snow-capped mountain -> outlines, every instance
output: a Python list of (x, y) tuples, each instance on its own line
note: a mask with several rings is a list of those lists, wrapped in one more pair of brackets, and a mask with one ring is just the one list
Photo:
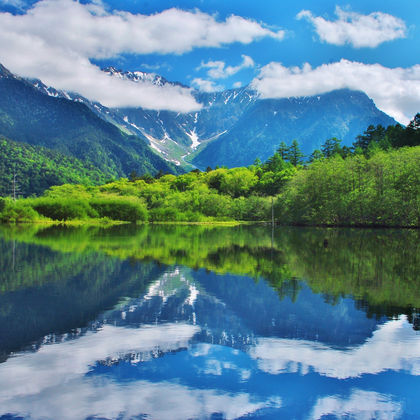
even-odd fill
[[(373, 101), (363, 93), (345, 89), (310, 97), (262, 100), (256, 92), (248, 87), (211, 93), (192, 91), (193, 96), (203, 106), (201, 111), (183, 114), (170, 111), (156, 111), (133, 107), (117, 108), (108, 108), (74, 93), (61, 91), (45, 86), (42, 82), (33, 80), (33, 85), (44, 94), (84, 103), (95, 113), (103, 119), (115, 125), (128, 134), (140, 135), (148, 140), (152, 148), (166, 160), (186, 168), (192, 168), (191, 164), (202, 169), (208, 166), (223, 165), (230, 166), (249, 165), (258, 157), (263, 161), (273, 154), (281, 141), (290, 144), (293, 139), (297, 139), (304, 153), (308, 155), (328, 138), (335, 137), (342, 139), (342, 145), (351, 145), (357, 135), (362, 133), (370, 124), (381, 124), (385, 126), (396, 123), (393, 119), (377, 109)], [(178, 83), (173, 83), (154, 73), (121, 71), (111, 67), (102, 70), (110, 76), (128, 80), (134, 83), (150, 83), (160, 86), (169, 84), (184, 86)]]
[(160, 170), (174, 173), (179, 172), (177, 168), (160, 157), (150, 149), (144, 136), (132, 136), (116, 128), (117, 122), (107, 115), (108, 110), (100, 104), (91, 102), (81, 96), (49, 87), (37, 80), (26, 80), (13, 74), (0, 64), (0, 135), (15, 141), (28, 143), (34, 146), (40, 146), (57, 151), (63, 155), (74, 157), (92, 165), (110, 177), (128, 176), (134, 171), (139, 174), (147, 173), (156, 173)]
[(186, 86), (178, 82), (170, 82), (160, 75), (153, 73), (144, 72), (140, 71), (133, 71), (135, 72), (119, 70), (112, 66), (102, 69), (103, 72), (110, 76), (116, 77), (122, 79), (129, 80), (135, 82), (149, 82), (155, 85), (159, 86), (163, 86), (167, 84), (176, 85), (186, 87)]

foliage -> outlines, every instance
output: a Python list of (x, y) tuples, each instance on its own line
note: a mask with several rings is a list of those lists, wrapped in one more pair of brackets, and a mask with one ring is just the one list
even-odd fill
[(2, 200), (3, 204), (3, 209), (0, 213), (0, 221), (5, 223), (21, 223), (32, 222), (40, 218), (39, 215), (27, 201), (20, 200), (16, 201), (8, 200)]
[[(367, 226), (420, 226), (420, 146), (400, 148), (384, 147), (380, 135), (386, 135), (388, 129), (369, 127), (364, 136), (359, 136), (353, 151), (340, 145), (340, 140), (333, 138), (326, 140), (321, 149), (312, 154), (310, 164), (302, 165), (302, 155), (296, 140), (289, 148), (282, 144), (276, 152), (264, 163), (257, 160), (250, 167), (209, 169), (205, 172), (196, 170), (177, 176), (160, 173), (156, 176), (146, 175), (139, 176), (133, 171), (129, 179), (124, 178), (98, 186), (80, 184), (76, 185), (66, 184), (49, 188), (42, 197), (19, 201), (14, 208), (34, 209), (32, 214), (17, 214), (10, 206), (0, 213), (3, 221), (35, 220), (38, 216), (55, 220), (82, 220), (90, 218), (103, 218), (131, 222), (203, 222), (241, 220), (248, 221), (270, 221), (272, 214), (272, 203), (275, 202), (275, 220), (285, 224)], [(419, 132), (416, 120), (408, 128), (414, 133)]]
[(343, 159), (339, 154), (329, 159), (315, 161), (306, 170), (302, 170), (289, 182), (277, 201), (276, 212), (278, 220), (286, 223), (316, 225), (361, 225), (384, 226), (420, 226), (420, 147), (415, 147), (389, 151), (380, 151), (374, 154), (370, 158), (363, 155), (356, 155)]
[(28, 196), (32, 194), (40, 194), (50, 187), (67, 183), (78, 183), (88, 185), (92, 185), (104, 183), (108, 177), (98, 169), (91, 165), (75, 158), (66, 156), (60, 153), (41, 147), (37, 147), (26, 144), (16, 142), (0, 137), (0, 195), (6, 196), (12, 194), (13, 182), (13, 176), (16, 175), (16, 188), (18, 196)]
[[(42, 146), (60, 153), (68, 157), (80, 159), (87, 165), (93, 165), (103, 173), (112, 178), (127, 176), (134, 170), (139, 174), (149, 173), (154, 174), (161, 170), (168, 172), (178, 173), (179, 169), (174, 165), (166, 161), (148, 147), (147, 139), (125, 134), (116, 126), (100, 118), (83, 103), (49, 96), (37, 90), (29, 83), (22, 79), (3, 74), (0, 78), (0, 134), (16, 141), (25, 142), (37, 147)], [(27, 195), (36, 191), (27, 191)]]
[(393, 126), (392, 124), (385, 129), (381, 124), (376, 126), (370, 125), (362, 135), (357, 136), (356, 141), (353, 145), (354, 149), (359, 148), (365, 153), (368, 153), (370, 148), (375, 147), (375, 146), (383, 150), (387, 150), (391, 148), (398, 148), (406, 146), (416, 146), (420, 145), (420, 115), (419, 113), (414, 116), (412, 121), (405, 128), (399, 124)]
[(29, 203), (31, 203), (33, 208), (42, 216), (55, 220), (85, 219), (89, 216), (91, 217), (98, 216), (92, 210), (88, 202), (72, 198), (67, 198), (55, 199), (48, 197), (43, 197), (36, 199), (30, 199)]
[(106, 197), (101, 198), (95, 198), (89, 201), (90, 206), (95, 210), (100, 217), (107, 217), (114, 220), (129, 221), (129, 222), (146, 221), (148, 220), (148, 212), (142, 200), (137, 199), (134, 197), (121, 198), (123, 197)]
[(299, 145), (296, 139), (294, 140), (293, 140), (291, 145), (289, 148), (288, 152), (287, 157), (290, 163), (295, 167), (302, 164), (303, 162), (303, 158), (304, 156), (300, 149)]
[(321, 149), (322, 155), (326, 158), (328, 158), (333, 156), (338, 153), (339, 154), (341, 150), (340, 146), (341, 140), (340, 140), (335, 137), (329, 139), (327, 139), (323, 145), (322, 144)]

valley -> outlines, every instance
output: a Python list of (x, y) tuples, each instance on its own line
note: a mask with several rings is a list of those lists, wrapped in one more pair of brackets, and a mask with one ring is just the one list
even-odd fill
[[(396, 124), (395, 120), (377, 109), (373, 101), (361, 92), (344, 89), (310, 97), (275, 99), (260, 99), (256, 91), (250, 87), (246, 87), (211, 93), (192, 90), (193, 96), (202, 107), (200, 111), (189, 113), (179, 113), (164, 110), (156, 111), (140, 108), (108, 108), (99, 103), (91, 101), (75, 93), (57, 90), (47, 86), (38, 80), (27, 81), (41, 93), (50, 97), (84, 104), (101, 119), (115, 126), (127, 135), (141, 139), (158, 155), (170, 164), (186, 170), (197, 168), (204, 170), (208, 167), (222, 166), (233, 167), (251, 165), (257, 157), (263, 161), (273, 154), (282, 140), (289, 146), (294, 138), (298, 141), (304, 153), (308, 156), (328, 138), (336, 137), (342, 140), (342, 145), (350, 146), (357, 135), (361, 133), (370, 125), (381, 125), (386, 126)], [(103, 70), (108, 76), (126, 80), (134, 84), (150, 82), (159, 86), (176, 85), (153, 73), (135, 72), (125, 72), (111, 67)], [(126, 168), (125, 175), (129, 175)]]

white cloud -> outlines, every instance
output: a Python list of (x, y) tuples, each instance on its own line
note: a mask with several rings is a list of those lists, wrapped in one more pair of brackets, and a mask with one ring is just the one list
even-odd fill
[(339, 62), (322, 65), (313, 69), (307, 62), (302, 68), (296, 67), (288, 68), (279, 63), (273, 62), (263, 67), (258, 77), (252, 81), (251, 86), (258, 91), (262, 98), (284, 98), (296, 96), (309, 96), (328, 92), (337, 89), (347, 88), (364, 92), (373, 99), (377, 107), (400, 122), (405, 123), (409, 122), (420, 108), (420, 64), (407, 68), (388, 68), (378, 64), (366, 64), (344, 60)]
[(212, 78), (215, 79), (227, 78), (237, 73), (241, 70), (247, 68), (251, 68), (255, 66), (254, 60), (250, 56), (242, 55), (242, 63), (237, 66), (226, 66), (226, 63), (222, 61), (209, 61), (200, 65), (197, 69), (208, 68), (207, 75)]
[(213, 92), (220, 91), (224, 89), (224, 85), (219, 85), (217, 84), (213, 81), (200, 78), (194, 78), (191, 83), (192, 85), (201, 91), (210, 93)]
[(242, 87), (242, 84), (239, 80), (237, 83), (236, 81), (233, 85), (233, 88), (238, 88)]
[(71, 0), (41, 0), (23, 14), (17, 16), (7, 13), (0, 13), (0, 55), (2, 63), (13, 72), (25, 77), (39, 78), (45, 83), (60, 89), (71, 90), (109, 106), (140, 106), (151, 109), (165, 109), (184, 112), (200, 109), (200, 105), (195, 101), (189, 89), (168, 86), (156, 87), (147, 82), (135, 84), (125, 80), (117, 80), (101, 73), (100, 69), (89, 60), (115, 57), (123, 53), (140, 54), (181, 54), (200, 47), (218, 47), (235, 42), (247, 44), (264, 37), (283, 39), (283, 31), (274, 32), (255, 21), (232, 15), (224, 21), (218, 21), (215, 17), (199, 11), (185, 11), (173, 8), (151, 15), (134, 14), (120, 11), (108, 12), (100, 2), (84, 4)]
[(297, 16), (298, 20), (304, 18), (313, 24), (317, 33), (321, 40), (331, 44), (338, 45), (350, 44), (357, 48), (364, 47), (376, 47), (381, 43), (399, 38), (404, 38), (406, 35), (406, 25), (401, 19), (385, 13), (379, 12), (375, 12), (368, 15), (364, 15), (354, 12), (343, 10), (337, 6), (335, 12), (338, 18), (335, 22), (327, 20), (319, 16), (315, 18), (309, 10), (302, 10)]
[(376, 374), (389, 370), (405, 370), (416, 376), (420, 376), (420, 338), (412, 328), (404, 316), (397, 320), (393, 320), (381, 325), (365, 343), (359, 346), (347, 349), (337, 349), (318, 342), (299, 340), (268, 338), (259, 339), (257, 345), (249, 350), (250, 356), (257, 360), (260, 369), (271, 374), (276, 374), (286, 372), (300, 372), (304, 374), (312, 369), (322, 375), (333, 378), (344, 379), (358, 377), (365, 374)]

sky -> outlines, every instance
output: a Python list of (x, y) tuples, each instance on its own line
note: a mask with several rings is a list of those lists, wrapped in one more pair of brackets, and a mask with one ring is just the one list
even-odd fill
[[(318, 1), (298, 0), (292, 2), (281, 0), (185, 0), (179, 1), (157, 0), (40, 0), (0, 0), (0, 62), (11, 71), (24, 77), (39, 78), (45, 83), (60, 89), (74, 91), (108, 106), (139, 106), (149, 109), (164, 109), (180, 112), (199, 110), (202, 105), (196, 102), (189, 87), (208, 92), (250, 85), (263, 98), (278, 98), (315, 95), (342, 88), (361, 90), (373, 99), (377, 107), (406, 125), (420, 109), (420, 13), (419, 0), (382, 0)], [(148, 82), (136, 83), (107, 75), (100, 69), (109, 66), (126, 71), (153, 72), (183, 85), (155, 86)]]

